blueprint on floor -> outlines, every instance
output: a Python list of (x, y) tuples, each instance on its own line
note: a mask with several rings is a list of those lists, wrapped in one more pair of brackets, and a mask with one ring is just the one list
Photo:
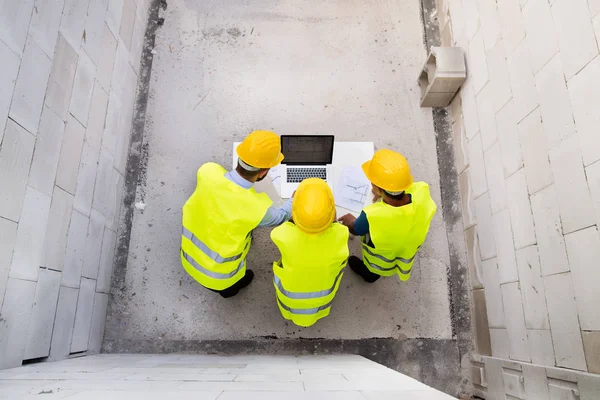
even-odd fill
[(366, 200), (369, 195), (371, 184), (364, 174), (360, 167), (355, 166), (351, 167), (344, 167), (338, 181), (334, 186), (335, 192), (334, 194), (336, 205), (358, 213), (363, 209)]

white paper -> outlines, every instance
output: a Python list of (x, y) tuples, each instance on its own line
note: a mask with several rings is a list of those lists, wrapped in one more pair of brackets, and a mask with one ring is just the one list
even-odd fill
[(338, 182), (334, 185), (335, 193), (334, 193), (336, 205), (358, 213), (364, 208), (364, 205), (370, 193), (371, 184), (364, 174), (360, 167), (344, 167), (341, 174)]
[(281, 164), (274, 167), (269, 170), (268, 175), (275, 186), (276, 185), (281, 185), (281, 180), (280, 182), (281, 176)]

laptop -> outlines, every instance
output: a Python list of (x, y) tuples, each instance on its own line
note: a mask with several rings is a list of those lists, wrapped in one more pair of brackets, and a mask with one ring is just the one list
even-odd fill
[(332, 165), (334, 141), (334, 135), (281, 135), (281, 150), (284, 155), (284, 159), (282, 163), (281, 186), (281, 198), (290, 198), (299, 185), (304, 179), (311, 178), (320, 178), (326, 181), (333, 190), (333, 176)]

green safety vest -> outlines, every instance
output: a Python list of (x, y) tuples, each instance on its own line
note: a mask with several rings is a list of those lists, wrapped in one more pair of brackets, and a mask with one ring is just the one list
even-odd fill
[(215, 290), (222, 290), (230, 287), (245, 275), (246, 267), (245, 259), (251, 244), (251, 231), (257, 227), (272, 203), (266, 194), (258, 194), (254, 188), (246, 189), (225, 178), (226, 170), (218, 164), (206, 163), (200, 167), (197, 173), (197, 187), (183, 207), (182, 224), (181, 260), (184, 268), (194, 279), (207, 288)]
[[(436, 211), (437, 207), (430, 195), (429, 186), (423, 182), (416, 182), (405, 192), (413, 197), (411, 203), (400, 207), (394, 207), (381, 201), (363, 208), (369, 223), (369, 235), (362, 238), (362, 250), (363, 262), (372, 273), (384, 276), (391, 276), (397, 274), (402, 281), (407, 281), (410, 277), (413, 263), (417, 252), (425, 240), (433, 217)], [(369, 237), (372, 243), (374, 247), (369, 245)]]
[(281, 253), (281, 259), (273, 264), (274, 280), (277, 302), (282, 315), (285, 319), (293, 321), (297, 325), (305, 327), (313, 325), (320, 319), (329, 315), (333, 299), (339, 287), (349, 254), (348, 243), (349, 230), (344, 226), (334, 222), (329, 229), (319, 234), (309, 234), (304, 232), (291, 222), (287, 222), (271, 231), (271, 237)]

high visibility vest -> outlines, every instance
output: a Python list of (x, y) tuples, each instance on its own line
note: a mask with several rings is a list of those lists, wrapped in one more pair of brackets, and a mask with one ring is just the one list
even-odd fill
[(251, 244), (251, 232), (260, 222), (272, 203), (266, 194), (257, 194), (254, 188), (246, 189), (228, 180), (225, 176), (226, 170), (218, 164), (206, 163), (200, 167), (197, 173), (197, 185), (195, 191), (183, 206), (181, 254), (182, 265), (189, 274), (202, 285), (210, 289), (222, 290), (231, 286), (243, 277), (246, 269), (245, 260)]
[[(400, 207), (394, 207), (381, 201), (363, 208), (369, 223), (369, 237), (364, 236), (362, 242), (362, 253), (364, 263), (371, 272), (383, 276), (390, 276), (397, 274), (402, 281), (407, 281), (410, 277), (412, 266), (418, 250), (426, 239), (431, 220), (436, 212), (437, 207), (430, 195), (429, 186), (423, 182), (415, 182), (405, 193), (412, 195), (411, 203)], [(371, 241), (374, 247), (370, 246)]]
[(305, 327), (312, 325), (320, 319), (329, 315), (333, 299), (338, 289), (349, 254), (348, 245), (349, 230), (344, 226), (335, 222), (323, 233), (311, 235), (304, 232), (291, 222), (287, 222), (271, 231), (271, 237), (281, 253), (281, 259), (273, 264), (275, 290), (277, 303), (284, 318), (292, 321), (297, 325)]

